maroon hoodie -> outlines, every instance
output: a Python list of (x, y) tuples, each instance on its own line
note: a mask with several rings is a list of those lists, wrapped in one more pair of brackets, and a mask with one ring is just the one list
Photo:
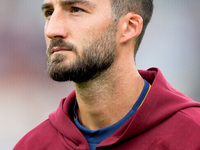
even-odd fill
[[(156, 68), (152, 68), (146, 71), (141, 70), (139, 71), (142, 77), (152, 84), (151, 88), (143, 104), (137, 112), (118, 130), (111, 136), (99, 144), (96, 149), (99, 150), (172, 150), (200, 150), (200, 103), (196, 102), (174, 89), (164, 78), (160, 70)], [(89, 146), (86, 140), (82, 134), (73, 123), (73, 111), (75, 92), (73, 91), (68, 97), (63, 99), (56, 111), (49, 115), (49, 119), (48, 119), (39, 125), (23, 137), (17, 144), (13, 150), (89, 150)]]

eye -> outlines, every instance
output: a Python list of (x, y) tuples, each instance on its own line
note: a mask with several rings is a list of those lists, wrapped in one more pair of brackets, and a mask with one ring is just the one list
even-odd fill
[(71, 7), (70, 13), (71, 12), (72, 13), (83, 12), (84, 10), (80, 8), (76, 7)]
[(44, 10), (44, 15), (47, 19), (49, 17), (53, 14), (53, 10), (46, 10), (45, 12)]

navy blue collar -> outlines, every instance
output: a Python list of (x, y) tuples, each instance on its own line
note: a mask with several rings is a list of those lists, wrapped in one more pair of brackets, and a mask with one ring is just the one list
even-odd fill
[(76, 98), (75, 100), (74, 111), (73, 109), (75, 119), (74, 122), (78, 129), (80, 130), (87, 140), (92, 150), (94, 148), (105, 139), (109, 137), (110, 136), (122, 126), (139, 108), (140, 106), (143, 102), (149, 90), (150, 86), (150, 85), (145, 79), (145, 84), (141, 93), (138, 99), (132, 108), (125, 117), (124, 116), (121, 120), (114, 124), (110, 126), (97, 130), (90, 130), (86, 128), (79, 123), (78, 118), (76, 114), (76, 109), (78, 106)]

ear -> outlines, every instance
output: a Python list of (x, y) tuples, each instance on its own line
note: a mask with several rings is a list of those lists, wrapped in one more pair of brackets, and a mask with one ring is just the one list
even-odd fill
[(143, 27), (143, 20), (141, 16), (137, 14), (135, 14), (131, 12), (131, 13), (126, 14), (128, 15), (123, 16), (122, 23), (121, 29), (122, 29), (120, 41), (121, 43), (125, 43), (132, 39), (136, 38), (141, 32)]

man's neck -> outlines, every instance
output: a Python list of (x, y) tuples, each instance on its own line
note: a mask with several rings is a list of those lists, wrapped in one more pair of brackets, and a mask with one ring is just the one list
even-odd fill
[(144, 85), (144, 81), (137, 71), (136, 69), (128, 69), (124, 70), (124, 69), (120, 70), (118, 65), (117, 70), (112, 67), (97, 78), (92, 80), (85, 83), (77, 84), (75, 85), (77, 102), (78, 104), (77, 114), (79, 119), (79, 122), (88, 129), (95, 130), (109, 126), (115, 123), (124, 117), (132, 108), (134, 104), (137, 100), (142, 90)]

